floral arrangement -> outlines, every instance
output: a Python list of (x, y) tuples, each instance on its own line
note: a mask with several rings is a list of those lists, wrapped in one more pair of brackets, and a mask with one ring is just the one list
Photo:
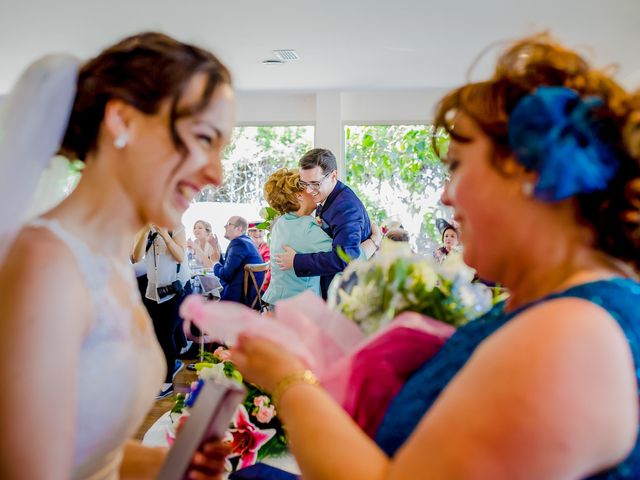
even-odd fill
[(282, 215), (282, 214), (270, 206), (266, 206), (260, 210), (259, 215), (264, 219), (255, 227), (259, 229), (270, 230), (271, 226), (275, 219)]
[(355, 260), (350, 262), (342, 277), (337, 277), (330, 287), (329, 304), (350, 319), (357, 323), (365, 334), (371, 334), (379, 330), (402, 312), (411, 311), (428, 316), (455, 327), (460, 326), (488, 311), (494, 303), (491, 289), (480, 283), (472, 283), (475, 271), (464, 264), (461, 254), (453, 252), (439, 265), (431, 258), (414, 255), (406, 243), (384, 240), (379, 253), (369, 261)]
[(191, 391), (186, 395), (178, 394), (171, 413), (181, 415), (173, 424), (167, 435), (171, 442), (175, 435), (175, 430), (188, 415), (188, 411), (194, 404), (205, 380), (226, 377), (244, 384), (247, 389), (248, 393), (243, 403), (239, 406), (223, 441), (228, 442), (231, 446), (231, 453), (227, 458), (227, 470), (234, 471), (251, 465), (268, 456), (280, 456), (287, 452), (287, 440), (283, 428), (277, 417), (277, 412), (270, 397), (254, 385), (243, 381), (243, 377), (229, 360), (229, 351), (221, 345), (213, 353), (207, 352), (201, 353), (202, 361), (196, 364), (199, 379), (191, 385)]

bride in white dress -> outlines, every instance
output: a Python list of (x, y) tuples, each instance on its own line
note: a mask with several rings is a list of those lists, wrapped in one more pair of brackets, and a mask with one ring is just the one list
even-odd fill
[[(174, 229), (194, 195), (205, 185), (222, 183), (221, 152), (228, 141), (234, 122), (234, 102), (228, 70), (210, 53), (160, 34), (149, 33), (127, 38), (80, 67), (72, 57), (56, 56), (37, 61), (21, 78), (0, 114), (0, 224), (0, 382), (4, 391), (0, 401), (0, 479), (153, 478), (164, 458), (165, 450), (146, 448), (129, 440), (152, 405), (165, 374), (163, 357), (140, 297), (128, 258), (135, 233), (149, 223)], [(60, 146), (62, 154), (85, 161), (84, 173), (75, 191), (56, 208), (21, 226), (38, 174)], [(224, 451), (210, 449), (194, 456), (193, 474), (218, 472)]]

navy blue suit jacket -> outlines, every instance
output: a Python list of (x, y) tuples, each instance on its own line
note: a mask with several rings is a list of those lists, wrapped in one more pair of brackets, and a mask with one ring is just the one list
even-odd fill
[(346, 263), (337, 255), (337, 247), (340, 246), (350, 258), (355, 259), (359, 257), (361, 253), (360, 243), (371, 236), (371, 226), (369, 217), (363, 204), (353, 191), (339, 180), (320, 210), (320, 217), (323, 221), (323, 229), (333, 240), (331, 252), (296, 254), (294, 258), (294, 272), (300, 277), (320, 275), (322, 296), (326, 299), (328, 287), (335, 274), (344, 270)]
[[(252, 240), (245, 233), (229, 242), (225, 255), (221, 256), (219, 263), (215, 264), (213, 269), (214, 273), (219, 279), (223, 289), (221, 293), (221, 299), (246, 303), (252, 302), (255, 292), (253, 288), (249, 289), (249, 300), (243, 299), (244, 271), (244, 265), (249, 264), (259, 264), (264, 262)], [(263, 272), (255, 273), (258, 285), (261, 285), (263, 277)], [(248, 285), (251, 287), (251, 281)]]

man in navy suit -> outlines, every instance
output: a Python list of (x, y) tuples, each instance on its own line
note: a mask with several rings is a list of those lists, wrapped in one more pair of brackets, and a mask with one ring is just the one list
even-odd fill
[(362, 257), (361, 244), (364, 240), (372, 241), (375, 250), (379, 246), (370, 238), (372, 233), (370, 219), (361, 201), (351, 189), (337, 179), (337, 163), (332, 151), (317, 148), (309, 151), (299, 161), (301, 183), (312, 196), (318, 205), (316, 215), (322, 222), (322, 228), (333, 240), (333, 250), (329, 252), (298, 254), (292, 249), (285, 247), (285, 252), (273, 256), (281, 269), (293, 268), (298, 277), (321, 276), (321, 294), (326, 300), (328, 287), (335, 274), (344, 270), (346, 263), (339, 257), (337, 250), (339, 246), (351, 259)]
[[(256, 294), (251, 287), (248, 299), (244, 298), (243, 288), (244, 284), (244, 265), (264, 263), (256, 246), (247, 234), (247, 220), (241, 217), (235, 216), (230, 218), (224, 227), (225, 231), (224, 237), (230, 241), (225, 255), (221, 255), (218, 239), (213, 235), (210, 242), (213, 248), (211, 258), (215, 263), (213, 270), (214, 274), (218, 277), (223, 288), (220, 299), (250, 304)], [(263, 272), (255, 273), (258, 284), (262, 283)]]

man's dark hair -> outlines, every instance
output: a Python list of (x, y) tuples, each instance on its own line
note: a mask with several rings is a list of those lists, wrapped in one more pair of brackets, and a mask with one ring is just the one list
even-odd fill
[(299, 167), (304, 170), (312, 169), (319, 166), (325, 175), (337, 169), (337, 164), (335, 156), (330, 150), (318, 148), (315, 148), (305, 153), (301, 158), (299, 162)]

